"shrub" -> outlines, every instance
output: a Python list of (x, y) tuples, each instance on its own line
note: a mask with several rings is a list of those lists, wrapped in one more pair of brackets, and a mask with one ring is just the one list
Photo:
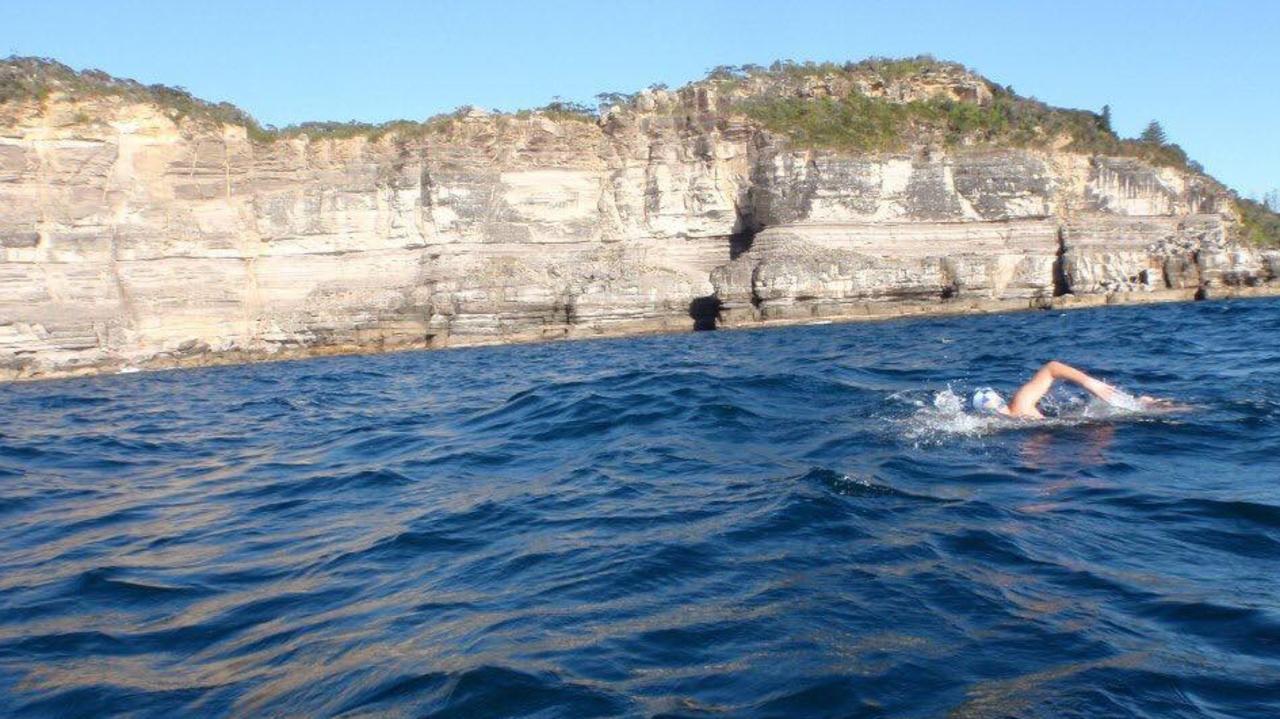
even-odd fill
[(1280, 215), (1270, 209), (1262, 203), (1247, 198), (1237, 198), (1236, 203), (1241, 219), (1240, 232), (1242, 239), (1259, 246), (1272, 247), (1280, 247)]
[(198, 99), (182, 88), (157, 84), (145, 85), (132, 80), (115, 78), (102, 71), (91, 69), (79, 72), (63, 64), (47, 58), (10, 57), (0, 63), (0, 104), (33, 100), (43, 103), (54, 91), (64, 93), (74, 101), (105, 96), (119, 97), (132, 102), (148, 102), (166, 111), (176, 121), (189, 118), (195, 121), (237, 125), (243, 125), (252, 132), (263, 132), (263, 128), (249, 114), (229, 103), (212, 103)]
[(473, 109), (469, 106), (462, 106), (451, 112), (439, 114), (421, 122), (403, 119), (393, 120), (381, 123), (371, 123), (354, 120), (346, 122), (306, 122), (288, 126), (278, 130), (271, 128), (269, 132), (274, 137), (287, 137), (305, 134), (312, 139), (344, 139), (356, 137), (366, 137), (372, 142), (392, 134), (401, 139), (413, 139), (446, 130)]
[(552, 120), (562, 121), (566, 120), (588, 122), (595, 122), (597, 118), (597, 110), (587, 105), (565, 100), (556, 96), (551, 102), (534, 111), (540, 112)]
[(998, 95), (992, 103), (982, 104), (940, 98), (902, 103), (867, 96), (854, 92), (842, 99), (783, 97), (748, 98), (736, 104), (737, 109), (772, 130), (786, 135), (799, 144), (837, 149), (871, 151), (902, 150), (918, 139), (938, 139), (951, 146), (967, 143), (999, 143), (1017, 145), (1032, 145), (1068, 133), (1081, 148), (1114, 149), (1120, 145), (1117, 139), (1101, 130), (1094, 114), (1080, 111), (1058, 111), (1033, 101), (1021, 101)]
[(969, 72), (963, 66), (936, 60), (929, 55), (903, 59), (876, 58), (838, 66), (831, 63), (797, 63), (787, 60), (775, 62), (767, 71), (755, 66), (716, 68), (709, 78), (723, 90), (737, 89), (747, 78), (769, 77), (778, 81), (763, 94), (736, 100), (734, 108), (801, 145), (855, 151), (903, 150), (915, 141), (940, 140), (947, 145), (970, 144), (999, 144), (1022, 147), (1046, 147), (1066, 137), (1069, 149), (1077, 152), (1134, 157), (1152, 164), (1202, 173), (1204, 169), (1190, 160), (1180, 146), (1169, 142), (1160, 124), (1153, 122), (1138, 140), (1121, 139), (1111, 128), (1111, 107), (1104, 106), (1101, 113), (1052, 107), (1038, 100), (1017, 95), (1012, 88), (985, 81), (993, 99), (983, 103), (938, 98), (904, 103), (862, 95), (856, 89), (843, 98), (803, 98), (786, 85), (793, 78), (836, 73), (872, 73), (887, 81), (942, 70)]

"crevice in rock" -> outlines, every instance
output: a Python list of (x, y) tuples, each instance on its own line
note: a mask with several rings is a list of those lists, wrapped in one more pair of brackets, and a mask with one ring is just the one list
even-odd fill
[(433, 180), (426, 151), (424, 151), (420, 154), (419, 179), (419, 189), (420, 193), (419, 200), (420, 205), (424, 207), (431, 207), (431, 198), (429, 190), (432, 188)]
[(576, 304), (577, 295), (571, 291), (565, 291), (556, 303), (554, 310), (555, 315), (562, 319), (567, 326), (571, 326), (578, 323), (578, 318)]
[(761, 228), (756, 225), (752, 210), (753, 204), (751, 194), (753, 190), (749, 189), (744, 202), (740, 200), (735, 205), (735, 219), (733, 231), (729, 238), (730, 261), (734, 260), (752, 249), (754, 242), (755, 236)]
[(1066, 232), (1064, 227), (1059, 226), (1057, 233), (1057, 249), (1052, 268), (1053, 280), (1053, 297), (1059, 297), (1070, 293), (1070, 284), (1065, 265), (1066, 245)]
[(120, 271), (119, 246), (118, 228), (113, 227), (110, 236), (109, 274), (117, 295), (123, 317), (129, 330), (138, 327), (140, 320), (140, 316), (131, 293)]
[(1197, 249), (1191, 254), (1191, 259), (1196, 269), (1197, 287), (1193, 299), (1197, 301), (1208, 299), (1208, 288), (1209, 280), (1206, 278), (1204, 270), (1205, 265), (1201, 249)]
[(750, 301), (756, 313), (758, 319), (764, 301), (759, 292), (759, 265), (756, 265), (752, 270), (750, 285), (751, 289), (751, 294)]
[(944, 301), (954, 299), (960, 294), (961, 284), (956, 267), (950, 257), (942, 257), (940, 264), (940, 268), (942, 279), (942, 288), (939, 294), (939, 298)]
[(729, 236), (729, 240), (730, 260), (734, 260), (751, 249), (753, 245), (756, 232), (753, 228), (746, 228)]
[(716, 330), (722, 303), (714, 294), (695, 298), (689, 304), (689, 315), (694, 321), (694, 331), (701, 331)]

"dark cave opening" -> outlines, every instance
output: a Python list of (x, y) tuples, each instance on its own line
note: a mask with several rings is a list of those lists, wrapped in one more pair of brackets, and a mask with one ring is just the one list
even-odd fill
[(694, 331), (704, 331), (715, 330), (719, 317), (721, 306), (721, 300), (713, 295), (694, 298), (689, 305), (689, 315), (694, 321)]
[(1066, 243), (1065, 230), (1059, 226), (1058, 233), (1058, 246), (1055, 259), (1052, 266), (1053, 282), (1053, 297), (1059, 297), (1070, 293), (1070, 285), (1065, 266)]

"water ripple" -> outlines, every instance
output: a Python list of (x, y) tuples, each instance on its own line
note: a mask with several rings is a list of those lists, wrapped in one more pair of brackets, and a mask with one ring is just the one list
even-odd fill
[[(0, 386), (0, 520), (0, 713), (17, 716), (618, 716), (1205, 717), (1278, 715), (1280, 502), (1280, 301), (1228, 302), (795, 328), (344, 358)], [(1050, 395), (1053, 421), (1025, 426), (970, 416), (962, 402), (976, 386), (1009, 390), (1050, 357), (1077, 364), (1136, 391), (1173, 397), (1194, 407), (1176, 415), (1102, 413), (1069, 389)]]

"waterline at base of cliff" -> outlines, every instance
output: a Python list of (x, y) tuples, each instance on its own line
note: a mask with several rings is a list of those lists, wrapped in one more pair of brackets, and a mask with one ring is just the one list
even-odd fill
[[(1280, 299), (1256, 299), (923, 319), (468, 349), (93, 377), (0, 386), (0, 518), (0, 704), (15, 716), (186, 715), (892, 716), (1159, 717), (1273, 716), (1279, 712), (1275, 559), (1280, 532)], [(992, 431), (964, 426), (955, 401), (985, 385), (1009, 393), (1042, 362), (1056, 357), (1135, 393), (1173, 398), (1195, 409), (1167, 416), (1076, 417), (1080, 395), (1064, 387), (1049, 397), (1067, 421)]]
[[(236, 351), (213, 351), (206, 346), (198, 346), (182, 351), (151, 356), (138, 360), (109, 359), (83, 367), (66, 367), (38, 374), (15, 373), (3, 378), (11, 381), (42, 380), (110, 374), (131, 374), (136, 372), (303, 360), (323, 357), (362, 356), (390, 353), (596, 339), (611, 339), (704, 330), (740, 330), (882, 321), (898, 319), (1084, 309), (1114, 306), (1263, 298), (1280, 295), (1280, 285), (1265, 284), (1219, 290), (1212, 299), (1202, 289), (1163, 290), (1079, 296), (1069, 295), (1029, 301), (963, 300), (923, 303), (862, 303), (840, 307), (837, 314), (825, 314), (822, 308), (811, 308), (797, 316), (765, 318), (757, 317), (728, 321), (719, 315), (705, 327), (690, 327), (682, 322), (637, 323), (583, 331), (570, 328), (549, 335), (541, 332), (497, 337), (457, 338), (452, 343), (428, 341), (407, 341), (390, 346), (381, 341), (369, 345), (333, 344), (279, 348), (256, 352)], [(581, 351), (591, 351), (589, 345)]]

